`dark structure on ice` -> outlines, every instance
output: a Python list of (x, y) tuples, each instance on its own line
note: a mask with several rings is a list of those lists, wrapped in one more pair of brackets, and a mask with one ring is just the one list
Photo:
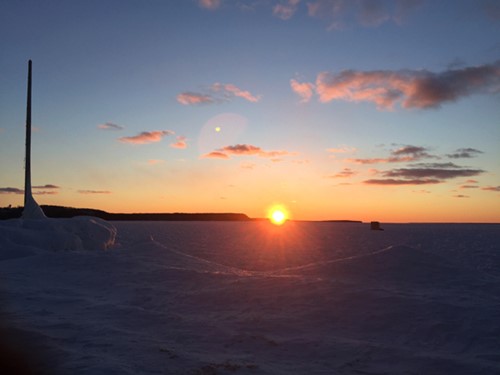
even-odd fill
[(373, 230), (379, 231), (383, 231), (384, 229), (380, 227), (380, 222), (376, 221), (372, 221), (370, 224), (370, 229)]

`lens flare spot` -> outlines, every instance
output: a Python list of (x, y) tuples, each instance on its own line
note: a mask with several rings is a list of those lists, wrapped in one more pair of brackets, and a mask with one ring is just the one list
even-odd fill
[(218, 125), (216, 128), (215, 126), (215, 131), (218, 132), (222, 131), (221, 130), (221, 129)]

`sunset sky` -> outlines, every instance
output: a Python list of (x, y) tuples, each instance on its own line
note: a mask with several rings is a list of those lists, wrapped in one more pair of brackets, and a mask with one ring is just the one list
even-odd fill
[(253, 217), (264, 217), (271, 204), (282, 204), (294, 219), (346, 219), (391, 222), (500, 222), (500, 0), (443, 1), (439, 0), (171, 0), (72, 0), (8, 0), (0, 2), (0, 207), (23, 205), (26, 86), (28, 60), (33, 59), (33, 97), (32, 182), (37, 203), (102, 209), (111, 212), (241, 212)]

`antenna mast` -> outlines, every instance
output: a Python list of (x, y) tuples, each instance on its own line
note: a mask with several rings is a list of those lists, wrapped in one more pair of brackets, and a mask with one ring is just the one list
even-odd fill
[(32, 196), (31, 175), (31, 98), (32, 76), (32, 61), (29, 59), (28, 70), (27, 104), (26, 121), (26, 132), (25, 177), (24, 207), (22, 215), (23, 219), (42, 219), (46, 218), (42, 210)]
[(28, 75), (27, 98), (26, 124), (25, 163), (25, 185), (24, 204), (25, 210), (29, 203), (29, 197), (32, 193), (31, 184), (31, 102), (32, 80), (32, 62), (33, 61), (29, 60), (28, 65)]

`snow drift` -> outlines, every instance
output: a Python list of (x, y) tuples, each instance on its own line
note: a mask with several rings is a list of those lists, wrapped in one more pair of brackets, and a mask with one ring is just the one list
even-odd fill
[(33, 219), (20, 219), (6, 220), (0, 223), (0, 257), (19, 256), (38, 252), (41, 250), (104, 250), (108, 249), (114, 245), (117, 232), (115, 227), (111, 224), (98, 218), (92, 217), (81, 216), (68, 219), (55, 219), (51, 218)]

